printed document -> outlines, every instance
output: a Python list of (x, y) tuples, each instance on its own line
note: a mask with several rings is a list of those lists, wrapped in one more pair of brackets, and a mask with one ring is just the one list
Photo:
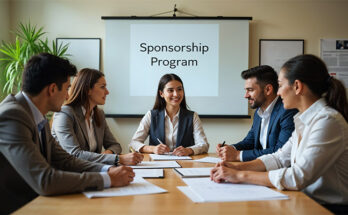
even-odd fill
[(149, 155), (151, 159), (155, 161), (166, 160), (191, 160), (193, 159), (189, 156), (178, 156), (167, 154), (169, 155), (161, 155), (155, 154), (151, 154)]
[(193, 160), (196, 162), (211, 163), (218, 163), (222, 161), (220, 158), (216, 157), (205, 157), (201, 159)]
[(182, 180), (187, 184), (189, 188), (178, 188), (194, 202), (220, 202), (243, 201), (271, 200), (288, 199), (288, 196), (273, 190), (264, 186), (245, 184), (220, 183), (216, 183), (210, 180), (210, 178), (186, 178)]
[(181, 166), (175, 161), (142, 161), (142, 162), (138, 164), (135, 166), (130, 166), (131, 168), (136, 169), (155, 169), (172, 168), (180, 168)]
[(83, 192), (83, 193), (87, 198), (100, 197), (123, 196), (148, 194), (163, 193), (168, 191), (148, 182), (142, 178), (138, 176), (134, 177), (134, 181), (129, 185), (124, 187), (111, 188), (105, 189), (101, 191), (91, 191)]
[(210, 176), (210, 172), (212, 169), (212, 167), (208, 167), (206, 168), (175, 168), (174, 170), (180, 174), (183, 178), (190, 177), (208, 177)]
[(147, 178), (163, 178), (164, 176), (164, 170), (162, 169), (135, 169), (133, 170), (135, 174), (135, 175), (140, 177)]

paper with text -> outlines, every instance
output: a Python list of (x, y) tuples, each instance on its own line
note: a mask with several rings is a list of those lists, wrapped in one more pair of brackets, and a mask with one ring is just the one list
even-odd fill
[(166, 160), (191, 160), (193, 159), (189, 156), (178, 156), (167, 154), (169, 155), (161, 155), (155, 154), (151, 154), (149, 155), (151, 159), (155, 161)]
[(192, 189), (188, 186), (177, 186), (178, 189), (194, 202), (196, 203), (200, 203), (204, 202), (204, 199), (203, 199), (192, 191)]
[(220, 158), (214, 157), (205, 157), (201, 159), (193, 160), (196, 162), (211, 163), (218, 163), (222, 161)]
[(140, 177), (134, 177), (134, 181), (129, 185), (124, 187), (111, 188), (105, 189), (101, 191), (91, 191), (83, 192), (83, 193), (87, 198), (100, 197), (124, 196), (135, 195), (151, 194), (167, 192), (167, 190), (161, 188), (148, 182), (144, 179)]
[(135, 174), (135, 175), (140, 177), (147, 178), (163, 178), (164, 176), (164, 170), (162, 169), (135, 169), (133, 170)]
[(181, 166), (175, 161), (142, 161), (142, 162), (138, 164), (135, 166), (130, 166), (131, 168), (136, 169), (155, 169), (172, 168), (180, 168)]
[(210, 178), (187, 178), (182, 180), (189, 186), (193, 193), (203, 199), (203, 202), (219, 202), (242, 201), (250, 201), (267, 200), (271, 200), (288, 199), (288, 196), (273, 190), (264, 186), (245, 184), (220, 183), (216, 183), (210, 180)]
[(212, 167), (206, 167), (202, 168), (175, 168), (175, 172), (176, 171), (183, 177), (208, 177), (210, 176), (210, 172), (212, 169)]

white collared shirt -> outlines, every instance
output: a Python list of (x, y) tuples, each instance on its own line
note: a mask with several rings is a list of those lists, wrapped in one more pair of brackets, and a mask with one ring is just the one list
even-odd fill
[(277, 96), (266, 109), (264, 112), (260, 107), (257, 112), (257, 113), (262, 120), (261, 119), (260, 137), (260, 142), (262, 146), (263, 150), (267, 148), (267, 144), (268, 128), (272, 111), (278, 98), (278, 96)]
[(295, 129), (292, 135), (284, 146), (275, 153), (258, 157), (265, 165), (268, 172), (268, 176), (271, 182), (277, 189), (298, 190), (302, 190), (308, 195), (321, 203), (338, 204), (348, 204), (348, 125), (342, 115), (332, 108), (328, 106), (323, 98), (317, 101), (313, 104), (305, 111), (294, 116)]
[[(194, 154), (199, 154), (204, 153), (208, 151), (209, 145), (203, 129), (202, 124), (197, 114), (194, 111), (193, 124), (193, 134), (195, 145), (190, 147), (194, 152)], [(145, 115), (141, 121), (139, 126), (132, 139), (130, 145), (132, 148), (139, 152), (142, 147), (145, 146), (144, 142), (148, 136), (149, 131), (151, 123), (151, 111), (148, 111)], [(165, 112), (165, 144), (169, 147), (171, 151), (175, 148), (179, 123), (179, 111), (173, 118), (172, 122), (166, 111)]]
[[(91, 152), (96, 152), (97, 148), (97, 144), (95, 134), (93, 123), (93, 117), (94, 111), (92, 110), (89, 120), (89, 121), (85, 118), (85, 122), (88, 136), (88, 140), (89, 146)], [(85, 117), (86, 112), (86, 109), (82, 106), (81, 105), (82, 112)]]
[[(260, 134), (259, 140), (261, 144), (263, 149), (266, 149), (267, 147), (268, 128), (269, 126), (270, 118), (275, 105), (279, 97), (280, 96), (277, 96), (266, 109), (264, 112), (260, 107), (257, 112), (257, 113), (261, 119)], [(243, 151), (240, 151), (240, 161), (243, 161)]]

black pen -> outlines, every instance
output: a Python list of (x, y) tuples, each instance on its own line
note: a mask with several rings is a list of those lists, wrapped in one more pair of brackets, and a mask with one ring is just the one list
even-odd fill
[(225, 143), (225, 142), (224, 140), (221, 146), (222, 147), (224, 147)]

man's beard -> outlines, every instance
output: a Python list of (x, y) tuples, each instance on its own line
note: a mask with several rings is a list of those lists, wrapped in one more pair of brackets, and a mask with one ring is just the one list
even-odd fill
[(254, 98), (253, 102), (254, 100), (253, 104), (250, 104), (250, 108), (255, 109), (261, 107), (264, 102), (266, 101), (266, 97), (264, 95), (260, 95), (259, 99), (255, 100)]

